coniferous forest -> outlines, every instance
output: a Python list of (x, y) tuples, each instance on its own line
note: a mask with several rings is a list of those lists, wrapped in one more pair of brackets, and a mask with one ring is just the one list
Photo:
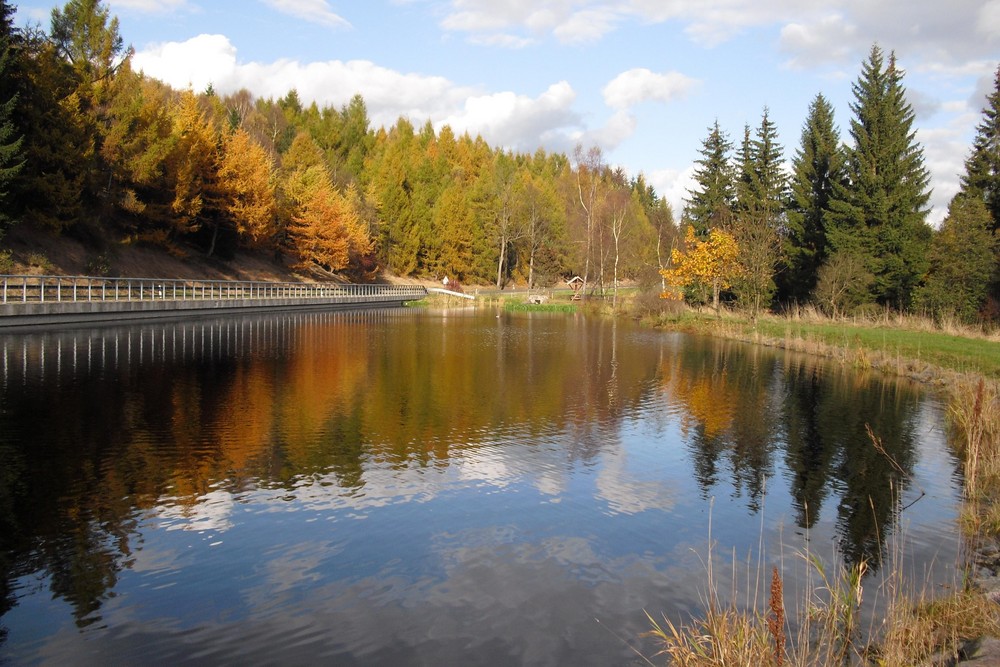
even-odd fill
[[(695, 182), (678, 217), (642, 175), (630, 175), (608, 164), (599, 148), (579, 146), (573, 153), (514, 153), (420, 119), (399, 118), (391, 127), (372, 127), (360, 94), (338, 109), (304, 102), (293, 89), (279, 99), (261, 99), (246, 90), (233, 92), (177, 90), (132, 69), (131, 50), (102, 0), (72, 0), (52, 12), (50, 28), (14, 26), (14, 5), (0, 0), (0, 260), (4, 233), (15, 224), (83, 238), (110, 238), (225, 259), (244, 249), (266, 254), (294, 269), (367, 281), (387, 272), (398, 276), (454, 280), (470, 284), (546, 286), (579, 274), (590, 292), (602, 292), (625, 280), (697, 303), (727, 302), (755, 315), (792, 304), (813, 304), (834, 316), (876, 306), (971, 322), (1000, 321), (1000, 67), (968, 154), (960, 187), (939, 230), (928, 225), (929, 177), (904, 84), (905, 72), (893, 53), (874, 46), (861, 66), (843, 135), (829, 100), (819, 93), (804, 114), (799, 144), (787, 155), (767, 109), (735, 139), (711, 119), (696, 165)], [(736, 248), (734, 257), (717, 255), (719, 247)]]

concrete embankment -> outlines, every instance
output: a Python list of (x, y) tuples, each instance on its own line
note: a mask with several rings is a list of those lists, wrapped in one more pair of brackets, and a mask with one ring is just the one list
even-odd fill
[(171, 319), (222, 315), (228, 313), (239, 314), (288, 310), (331, 310), (397, 307), (414, 298), (395, 294), (377, 295), (298, 298), (171, 300), (87, 301), (41, 303), (37, 302), (4, 304), (0, 309), (0, 330), (27, 327), (156, 319)]

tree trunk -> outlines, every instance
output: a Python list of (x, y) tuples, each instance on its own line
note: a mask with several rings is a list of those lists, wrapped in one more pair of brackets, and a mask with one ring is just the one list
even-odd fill
[(213, 255), (217, 240), (219, 228), (219, 224), (215, 223), (213, 226), (213, 232), (209, 248), (205, 256), (211, 257)]
[(532, 244), (529, 259), (529, 265), (528, 286), (529, 292), (533, 287), (533, 272), (535, 253), (535, 249), (534, 244)]
[(507, 242), (506, 236), (501, 239), (500, 255), (498, 262), (497, 278), (496, 289), (502, 289), (503, 284), (502, 279), (504, 266), (506, 258)]

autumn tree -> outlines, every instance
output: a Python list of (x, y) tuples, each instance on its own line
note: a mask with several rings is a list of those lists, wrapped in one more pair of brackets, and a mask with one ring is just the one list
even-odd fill
[(436, 263), (430, 268), (434, 275), (448, 276), (461, 282), (467, 281), (471, 276), (474, 269), (473, 246), (473, 236), (476, 214), (466, 186), (459, 184), (453, 184), (442, 192), (436, 203), (433, 215), (433, 226), (440, 240), (440, 253)]
[(791, 198), (786, 212), (784, 246), (785, 269), (779, 276), (780, 298), (801, 302), (807, 301), (815, 287), (820, 266), (825, 262), (829, 251), (826, 230), (834, 184), (843, 181), (843, 156), (840, 146), (839, 132), (835, 125), (833, 108), (823, 95), (818, 94), (810, 105), (807, 118), (802, 129), (800, 144), (792, 161)]
[(193, 234), (207, 229), (209, 234), (207, 254), (212, 255), (219, 237), (221, 198), (218, 179), (219, 147), (217, 132), (199, 106), (198, 99), (190, 90), (182, 94), (173, 112), (173, 134), (174, 147), (168, 163), (173, 194), (172, 207), (174, 229), (181, 234)]
[(119, 30), (119, 23), (101, 0), (70, 0), (61, 8), (54, 8), (51, 13), (50, 38), (57, 52), (69, 64), (75, 84), (74, 97), (80, 124), (88, 135), (88, 143), (92, 146), (85, 174), (86, 195), (85, 202), (92, 206), (99, 204), (98, 198), (106, 202), (108, 194), (104, 187), (107, 182), (109, 169), (103, 160), (102, 147), (107, 129), (110, 94), (116, 73), (132, 54), (132, 47), (126, 47)]
[(536, 265), (542, 254), (558, 240), (559, 231), (563, 223), (563, 211), (554, 189), (552, 180), (544, 175), (534, 173), (530, 170), (525, 169), (520, 171), (516, 194), (517, 208), (516, 215), (523, 221), (523, 244), (527, 258), (527, 285), (529, 290), (534, 288), (536, 280)]
[(134, 72), (126, 61), (119, 70), (110, 86), (106, 127), (101, 148), (101, 157), (109, 172), (104, 186), (107, 199), (119, 222), (127, 221), (130, 226), (141, 234), (150, 232), (161, 233), (171, 227), (172, 201), (167, 167), (176, 143), (171, 112), (172, 91), (159, 82)]
[(582, 145), (578, 145), (575, 150), (577, 195), (579, 203), (584, 215), (584, 266), (582, 291), (586, 292), (590, 275), (592, 255), (595, 243), (594, 239), (598, 221), (597, 217), (601, 194), (601, 181), (604, 169), (603, 155), (599, 147), (591, 147), (585, 154)]
[(612, 308), (617, 309), (617, 303), (622, 254), (629, 236), (634, 234), (637, 226), (637, 218), (641, 210), (630, 186), (624, 180), (624, 174), (618, 172), (612, 183), (612, 187), (607, 197), (605, 204), (609, 230), (613, 241), (613, 281), (612, 285), (613, 295)]
[(413, 125), (405, 118), (400, 118), (391, 129), (377, 134), (372, 153), (372, 162), (367, 181), (366, 193), (376, 207), (380, 224), (376, 232), (377, 253), (387, 268), (399, 275), (411, 275), (417, 271), (420, 265), (420, 253), (423, 246), (419, 221), (415, 218), (412, 203), (414, 189), (413, 166), (418, 148), (415, 137)]
[(245, 130), (236, 129), (224, 137), (218, 171), (219, 186), (222, 214), (227, 216), (243, 242), (251, 246), (260, 246), (266, 244), (276, 232), (276, 207), (273, 162), (263, 147), (256, 143)]
[(298, 174), (300, 180), (293, 188), (293, 196), (297, 203), (294, 214), (288, 224), (287, 237), (292, 254), (297, 258), (294, 266), (304, 269), (318, 268), (331, 272), (344, 270), (350, 266), (352, 258), (368, 254), (371, 250), (371, 241), (351, 201), (335, 189), (323, 166), (313, 166)]
[(492, 169), (482, 172), (477, 188), (478, 192), (477, 201), (479, 213), (487, 239), (491, 242), (496, 264), (496, 288), (503, 288), (510, 269), (509, 257), (513, 249), (513, 244), (524, 235), (524, 227), (522, 222), (516, 215), (516, 189), (517, 181), (516, 166), (512, 156), (502, 151), (497, 153)]
[[(681, 288), (692, 288), (702, 293), (710, 293), (713, 310), (719, 311), (719, 298), (721, 291), (732, 286), (733, 280), (738, 277), (739, 271), (738, 255), (739, 249), (735, 240), (730, 234), (719, 229), (713, 229), (709, 231), (707, 238), (697, 238), (693, 225), (687, 225), (683, 249), (675, 248), (671, 254), (671, 267), (662, 272), (664, 279), (669, 286)], [(664, 298), (679, 298), (679, 293), (669, 291), (664, 293)]]
[(916, 142), (913, 128), (914, 114), (902, 85), (903, 71), (898, 68), (894, 54), (890, 53), (887, 63), (879, 46), (873, 46), (853, 90), (855, 101), (850, 105), (855, 116), (851, 123), (852, 146), (847, 148), (845, 165), (846, 183), (834, 183), (826, 234), (832, 250), (863, 258), (866, 268), (874, 277), (871, 296), (881, 304), (904, 308), (908, 306), (913, 292), (926, 268), (926, 251), (931, 231), (925, 220), (929, 195), (928, 184), (929, 176), (925, 167), (922, 147)]

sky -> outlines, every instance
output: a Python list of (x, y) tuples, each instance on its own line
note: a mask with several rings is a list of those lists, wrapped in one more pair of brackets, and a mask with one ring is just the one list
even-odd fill
[[(491, 145), (529, 153), (541, 148), (570, 155), (576, 145), (601, 147), (607, 163), (644, 176), (680, 215), (702, 143), (715, 120), (737, 145), (746, 126), (757, 128), (766, 107), (789, 162), (797, 149), (810, 103), (821, 92), (833, 105), (843, 141), (849, 141), (853, 85), (873, 44), (895, 53), (916, 118), (914, 126), (931, 176), (931, 224), (939, 224), (957, 185), (1000, 60), (1000, 0), (486, 0), (105, 0), (126, 43), (135, 47), (133, 67), (180, 89), (205, 90), (209, 84), (221, 95), (245, 88), (258, 97), (281, 97), (294, 88), (302, 100), (339, 108), (360, 92), (374, 127), (393, 125), (399, 117), (484, 137)], [(17, 2), (16, 24), (48, 27), (54, 2)]]

